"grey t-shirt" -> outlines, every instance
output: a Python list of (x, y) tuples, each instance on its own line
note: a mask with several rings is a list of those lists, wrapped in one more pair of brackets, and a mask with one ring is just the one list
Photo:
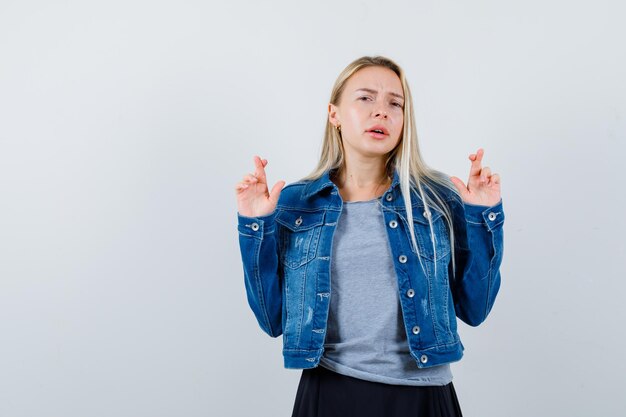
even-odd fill
[(371, 381), (400, 385), (445, 385), (452, 381), (451, 365), (447, 364), (419, 369), (415, 360), (410, 354), (399, 300), (398, 285), (379, 198), (366, 201), (344, 202), (343, 209), (334, 235), (331, 262), (331, 288), (330, 307), (324, 353), (319, 365), (344, 375)]

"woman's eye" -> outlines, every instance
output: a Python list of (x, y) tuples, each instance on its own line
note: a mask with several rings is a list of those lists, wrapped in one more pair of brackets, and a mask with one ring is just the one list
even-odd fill
[[(358, 98), (363, 101), (373, 99), (369, 96), (362, 96)], [(399, 108), (403, 108), (403, 105), (400, 103), (396, 102), (392, 102), (391, 104)]]

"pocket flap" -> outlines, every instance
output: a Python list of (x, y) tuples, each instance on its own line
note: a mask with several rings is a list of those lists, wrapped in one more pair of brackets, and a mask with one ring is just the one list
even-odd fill
[(285, 211), (287, 210), (281, 210), (275, 218), (277, 222), (294, 232), (311, 229), (310, 228), (322, 225), (324, 221), (324, 211), (322, 210), (314, 212), (309, 212), (293, 210)]
[[(427, 225), (429, 224), (426, 212), (423, 206), (417, 206), (413, 208), (413, 221), (419, 223)], [(437, 221), (443, 214), (442, 213), (431, 208), (430, 212), (432, 216), (433, 223)]]

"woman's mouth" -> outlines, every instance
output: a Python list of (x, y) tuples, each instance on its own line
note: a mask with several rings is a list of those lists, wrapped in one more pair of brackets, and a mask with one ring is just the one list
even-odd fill
[(382, 132), (383, 131), (377, 130), (374, 130), (366, 132), (371, 136), (377, 139), (382, 139), (386, 138), (387, 135)]
[(389, 132), (385, 126), (381, 124), (375, 124), (366, 129), (366, 133), (367, 133), (372, 137), (376, 139), (383, 139), (389, 135)]

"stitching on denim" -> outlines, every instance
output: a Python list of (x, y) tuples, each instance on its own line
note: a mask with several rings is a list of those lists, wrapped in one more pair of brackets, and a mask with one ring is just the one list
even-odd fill
[(427, 352), (434, 349), (437, 349), (449, 347), (453, 347), (459, 344), (460, 340), (457, 339), (449, 343), (437, 343), (434, 345), (427, 347), (418, 349), (423, 352)]
[(449, 288), (448, 275), (447, 277), (448, 272), (448, 268), (445, 268), (445, 271), (442, 272), (446, 274), (445, 282), (446, 282), (443, 286), (445, 291), (444, 298), (444, 304), (443, 313), (445, 320), (446, 328), (448, 335), (452, 334), (449, 313)]
[(496, 260), (502, 254), (499, 254), (495, 243), (496, 237), (493, 232), (491, 235), (491, 240), (492, 246), (494, 253), (490, 261), (490, 266), (489, 271), (490, 275), (488, 283), (487, 294), (487, 299), (485, 305), (485, 313), (484, 317), (486, 318), (490, 310), (489, 305), (491, 299), (491, 295), (492, 287), (494, 279), (492, 276), (499, 272), (499, 268), (497, 269), (494, 268), (494, 264)]
[(493, 261), (497, 254), (497, 252), (494, 247), (494, 241), (493, 243), (494, 237), (492, 233), (491, 244), (492, 242), (492, 247), (494, 251), (492, 258), (490, 259), (489, 268), (487, 276), (487, 285), (485, 301), (483, 313), (482, 318), (481, 316), (482, 322), (486, 318), (489, 310), (490, 292), (492, 284), (493, 265)]
[(283, 278), (284, 285), (285, 297), (283, 301), (286, 310), (284, 327), (285, 331), (283, 334), (283, 342), (285, 345), (289, 345), (290, 339), (289, 332), (290, 334), (289, 327), (293, 318), (293, 314), (289, 313), (292, 308), (288, 300), (290, 299), (290, 282), (293, 280), (288, 280), (286, 275), (283, 273), (284, 279)]
[[(321, 315), (319, 307), (321, 306), (321, 302), (323, 301), (324, 297), (329, 298), (330, 296), (330, 292), (320, 292), (320, 277), (323, 275), (318, 272), (315, 278), (315, 291), (316, 295), (315, 297), (315, 301), (313, 305), (314, 309), (314, 317)], [(314, 342), (319, 345), (324, 343), (320, 340), (314, 341), (313, 333), (311, 334), (310, 345), (314, 345)], [(322, 331), (320, 332), (312, 329), (313, 332), (318, 333), (323, 333), (323, 329), (317, 329)], [(317, 320), (314, 320), (311, 325), (313, 327), (317, 322)], [(317, 299), (318, 295), (320, 297), (319, 304)], [(327, 324), (327, 317), (326, 322)]]
[(440, 344), (440, 338), (439, 333), (437, 329), (436, 317), (435, 312), (434, 303), (432, 302), (433, 298), (432, 281), (429, 273), (426, 277), (428, 284), (428, 293), (430, 312), (431, 317), (431, 321), (433, 325), (433, 329), (435, 334), (435, 340)]
[(300, 339), (302, 336), (302, 322), (304, 319), (304, 297), (305, 293), (307, 276), (306, 275), (306, 267), (303, 272), (303, 276), (300, 285), (300, 302), (298, 305), (298, 313), (299, 319), (296, 324), (295, 339), (295, 344), (296, 346), (300, 345)]
[(289, 348), (285, 348), (287, 349), (283, 349), (283, 353), (289, 353), (293, 352), (309, 354), (314, 353), (318, 355), (321, 349), (304, 349), (294, 348), (296, 349)]
[(307, 275), (307, 269), (305, 266), (303, 273), (303, 279), (300, 281), (302, 282), (300, 287), (301, 294), (299, 306), (299, 319), (300, 319), (296, 325), (296, 333), (295, 344), (297, 347), (300, 343), (302, 332), (304, 316), (304, 305), (306, 289)]
[(306, 207), (292, 206), (282, 203), (277, 205), (277, 209), (286, 210), (291, 210), (304, 212), (308, 213), (312, 213), (326, 210), (339, 211), (338, 208), (333, 207), (331, 202), (326, 206), (322, 206), (311, 208)]
[[(316, 219), (313, 224), (308, 224), (305, 226), (301, 228), (300, 227), (294, 228), (292, 227), (291, 223), (277, 216), (276, 218), (276, 222), (286, 228), (295, 232), (307, 231), (323, 225), (323, 220), (318, 220)], [(322, 215), (317, 217), (324, 217), (324, 212), (320, 210)]]
[(259, 261), (261, 245), (261, 241), (257, 239), (255, 254), (255, 259), (253, 272), (255, 277), (255, 282), (257, 289), (259, 299), (259, 303), (268, 329), (270, 334), (273, 335), (275, 334), (270, 322), (263, 294), (260, 274)]

